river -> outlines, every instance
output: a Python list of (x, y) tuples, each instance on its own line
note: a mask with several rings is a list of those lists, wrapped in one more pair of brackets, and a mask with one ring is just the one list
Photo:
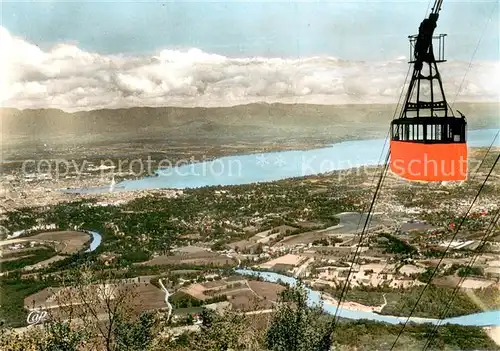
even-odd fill
[(91, 252), (97, 249), (97, 247), (101, 244), (102, 240), (102, 236), (98, 233), (94, 231), (86, 230), (82, 230), (85, 232), (91, 235), (92, 235), (92, 240), (90, 244), (90, 247), (85, 251), (87, 252)]
[[(445, 319), (440, 323), (445, 324), (456, 324), (466, 326), (500, 326), (500, 310), (496, 310)], [(383, 315), (371, 312), (361, 311), (356, 311), (339, 308), (338, 316), (354, 320), (364, 319), (395, 324), (404, 323), (407, 318), (387, 315)], [(264, 272), (254, 271), (250, 269), (236, 269), (235, 272), (243, 275), (258, 276), (262, 277), (265, 281), (272, 282), (276, 282), (280, 280), (286, 284), (295, 285), (298, 281), (294, 278), (272, 272)], [(320, 293), (307, 287), (308, 295), (308, 304), (313, 305), (323, 302), (323, 307), (326, 312), (334, 315), (337, 307), (329, 304), (322, 298)], [(437, 319), (427, 318), (411, 317), (410, 321), (416, 323), (429, 323), (436, 324), (440, 321)]]
[[(468, 326), (500, 326), (500, 311), (489, 311), (451, 318), (448, 318), (442, 321), (443, 325), (447, 323)], [(387, 315), (383, 315), (371, 312), (361, 311), (356, 311), (340, 308), (338, 316), (354, 320), (365, 319), (393, 324), (404, 323), (407, 318)], [(272, 272), (266, 272), (254, 271), (250, 269), (240, 269), (236, 268), (235, 272), (243, 275), (258, 276), (262, 277), (265, 281), (272, 282), (276, 282), (280, 281), (294, 286), (298, 281), (294, 278)], [(322, 300), (324, 309), (327, 313), (334, 314), (337, 306), (333, 306), (327, 303), (327, 301), (323, 300), (320, 293), (309, 288), (306, 288), (308, 292), (308, 301), (309, 305), (319, 304)], [(93, 251), (101, 244), (102, 238), (100, 234), (96, 232), (85, 230), (94, 237), (87, 252)], [(411, 317), (410, 321), (417, 323), (429, 323), (436, 324), (440, 320), (428, 318)], [(166, 295), (166, 301), (168, 301), (168, 295)]]
[[(367, 140), (347, 141), (333, 144), (327, 147), (309, 150), (272, 152), (261, 154), (251, 154), (222, 157), (214, 160), (188, 164), (173, 164), (169, 167), (160, 169), (152, 176), (134, 180), (125, 180), (113, 186), (113, 191), (121, 191), (172, 188), (180, 189), (222, 185), (238, 185), (274, 181), (289, 178), (306, 176), (366, 166), (373, 166), (383, 163), (388, 144), (384, 138)], [(468, 132), (468, 147), (489, 147), (499, 129), (481, 129)], [(67, 189), (62, 191), (72, 193), (96, 193), (109, 192), (111, 187), (99, 187), (101, 188)], [(497, 138), (495, 145), (500, 147), (500, 138)]]

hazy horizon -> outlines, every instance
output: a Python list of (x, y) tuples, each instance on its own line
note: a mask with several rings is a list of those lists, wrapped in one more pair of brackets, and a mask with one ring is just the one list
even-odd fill
[[(370, 106), (377, 107), (390, 108), (401, 107), (401, 104), (391, 103), (361, 103), (329, 104), (298, 102), (275, 102), (258, 101), (224, 106), (181, 106), (173, 105), (151, 106), (144, 105), (140, 106), (112, 107), (81, 109), (68, 111), (64, 109), (53, 107), (22, 107), (0, 106), (0, 110), (36, 111), (51, 110), (60, 111), (69, 114), (84, 112), (95, 112), (104, 111), (140, 109), (142, 108), (147, 109), (196, 109), (200, 110), (204, 109), (208, 110), (213, 109), (226, 109), (264, 105), (269, 106), (288, 106), (292, 108), (295, 106), (303, 106), (307, 108), (322, 107), (335, 109), (339, 108), (343, 109), (350, 106), (355, 107), (362, 107), (367, 110)], [(457, 105), (460, 108), (468, 107), (474, 110), (479, 107), (480, 108), (496, 107), (500, 112), (500, 106), (498, 102), (492, 101), (456, 101), (452, 107), (455, 112)]]

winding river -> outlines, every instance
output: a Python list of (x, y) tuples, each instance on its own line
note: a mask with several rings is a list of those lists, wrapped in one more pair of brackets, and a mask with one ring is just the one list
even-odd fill
[[(500, 326), (500, 310), (495, 310), (467, 315), (458, 317), (448, 318), (441, 321), (437, 319), (413, 317), (410, 318), (410, 321), (416, 323), (429, 323), (436, 324), (440, 322), (442, 324), (454, 324), (466, 326)], [(408, 317), (399, 317), (387, 315), (383, 315), (371, 312), (361, 311), (356, 311), (340, 308), (337, 315), (349, 319), (364, 319), (395, 324), (404, 323)], [(260, 272), (249, 269), (236, 269), (235, 272), (243, 275), (258, 276), (262, 277), (265, 281), (272, 282), (276, 282), (280, 280), (286, 284), (294, 285), (298, 282), (295, 278), (286, 276), (272, 272)], [(323, 300), (320, 293), (309, 288), (306, 288), (308, 292), (308, 305), (314, 305), (323, 302), (323, 309), (328, 313), (335, 314), (337, 307), (327, 303), (327, 301)]]
[[(500, 311), (497, 310), (444, 319), (441, 323), (456, 324), (466, 326), (500, 326)], [(361, 311), (357, 311), (340, 308), (338, 316), (354, 320), (364, 319), (395, 324), (406, 322), (406, 317), (399, 317), (387, 315), (383, 315), (371, 312)], [(287, 284), (294, 285), (298, 282), (295, 278), (272, 272), (266, 272), (256, 271), (249, 269), (242, 269), (236, 268), (235, 272), (242, 275), (253, 276), (261, 276), (265, 281), (272, 282), (276, 282), (281, 281)], [(337, 307), (330, 304), (322, 298), (320, 293), (307, 287), (308, 294), (308, 301), (309, 305), (323, 303), (323, 307), (326, 313), (334, 314)], [(87, 252), (93, 251), (101, 244), (102, 238), (100, 234), (94, 231), (85, 230), (93, 236), (93, 240), (90, 247)], [(410, 321), (416, 323), (430, 323), (435, 324), (439, 322), (438, 319), (411, 317)], [(162, 289), (165, 293), (165, 300), (171, 312), (171, 307), (168, 302), (169, 293), (162, 284)]]
[(91, 235), (92, 236), (92, 240), (90, 244), (90, 247), (85, 251), (87, 252), (91, 252), (97, 249), (97, 247), (101, 244), (102, 240), (102, 236), (98, 233), (94, 231), (86, 230), (82, 230), (85, 232)]

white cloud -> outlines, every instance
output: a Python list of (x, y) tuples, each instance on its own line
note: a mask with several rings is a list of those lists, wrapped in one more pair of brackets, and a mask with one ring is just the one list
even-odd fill
[[(331, 57), (314, 57), (303, 59), (255, 58), (235, 59), (191, 49), (187, 51), (165, 50), (154, 56), (101, 55), (84, 51), (73, 45), (60, 44), (47, 51), (43, 51), (38, 47), (12, 35), (0, 26), (0, 99), (3, 106), (23, 108), (39, 108), (48, 107), (59, 108), (69, 111), (88, 109), (139, 106), (225, 106), (262, 101), (268, 102), (336, 104), (353, 103), (395, 103), (398, 99), (408, 68), (406, 58), (399, 57), (390, 62), (358, 62), (346, 61)], [(468, 62), (452, 61), (441, 65), (441, 72), (449, 100), (453, 101), (460, 86), (462, 91), (456, 101), (499, 101), (499, 62), (474, 62), (462, 84), (462, 79), (469, 66)]]

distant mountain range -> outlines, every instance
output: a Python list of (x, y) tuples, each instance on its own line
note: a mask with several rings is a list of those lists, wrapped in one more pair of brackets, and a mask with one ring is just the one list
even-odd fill
[[(335, 105), (275, 104), (258, 103), (231, 107), (200, 108), (166, 107), (156, 108), (141, 107), (122, 109), (108, 109), (69, 113), (55, 109), (33, 109), (21, 110), (10, 108), (1, 108), (2, 145), (13, 147), (24, 144), (36, 144), (49, 142), (55, 144), (75, 143), (80, 144), (111, 142), (169, 140), (182, 142), (227, 141), (256, 142), (263, 138), (284, 142), (289, 138), (304, 140), (327, 140), (332, 142), (344, 139), (351, 139), (381, 137), (385, 136), (394, 113), (395, 105)], [(468, 118), (470, 129), (498, 127), (500, 123), (499, 105), (495, 103), (457, 103), (454, 108), (462, 111)]]

